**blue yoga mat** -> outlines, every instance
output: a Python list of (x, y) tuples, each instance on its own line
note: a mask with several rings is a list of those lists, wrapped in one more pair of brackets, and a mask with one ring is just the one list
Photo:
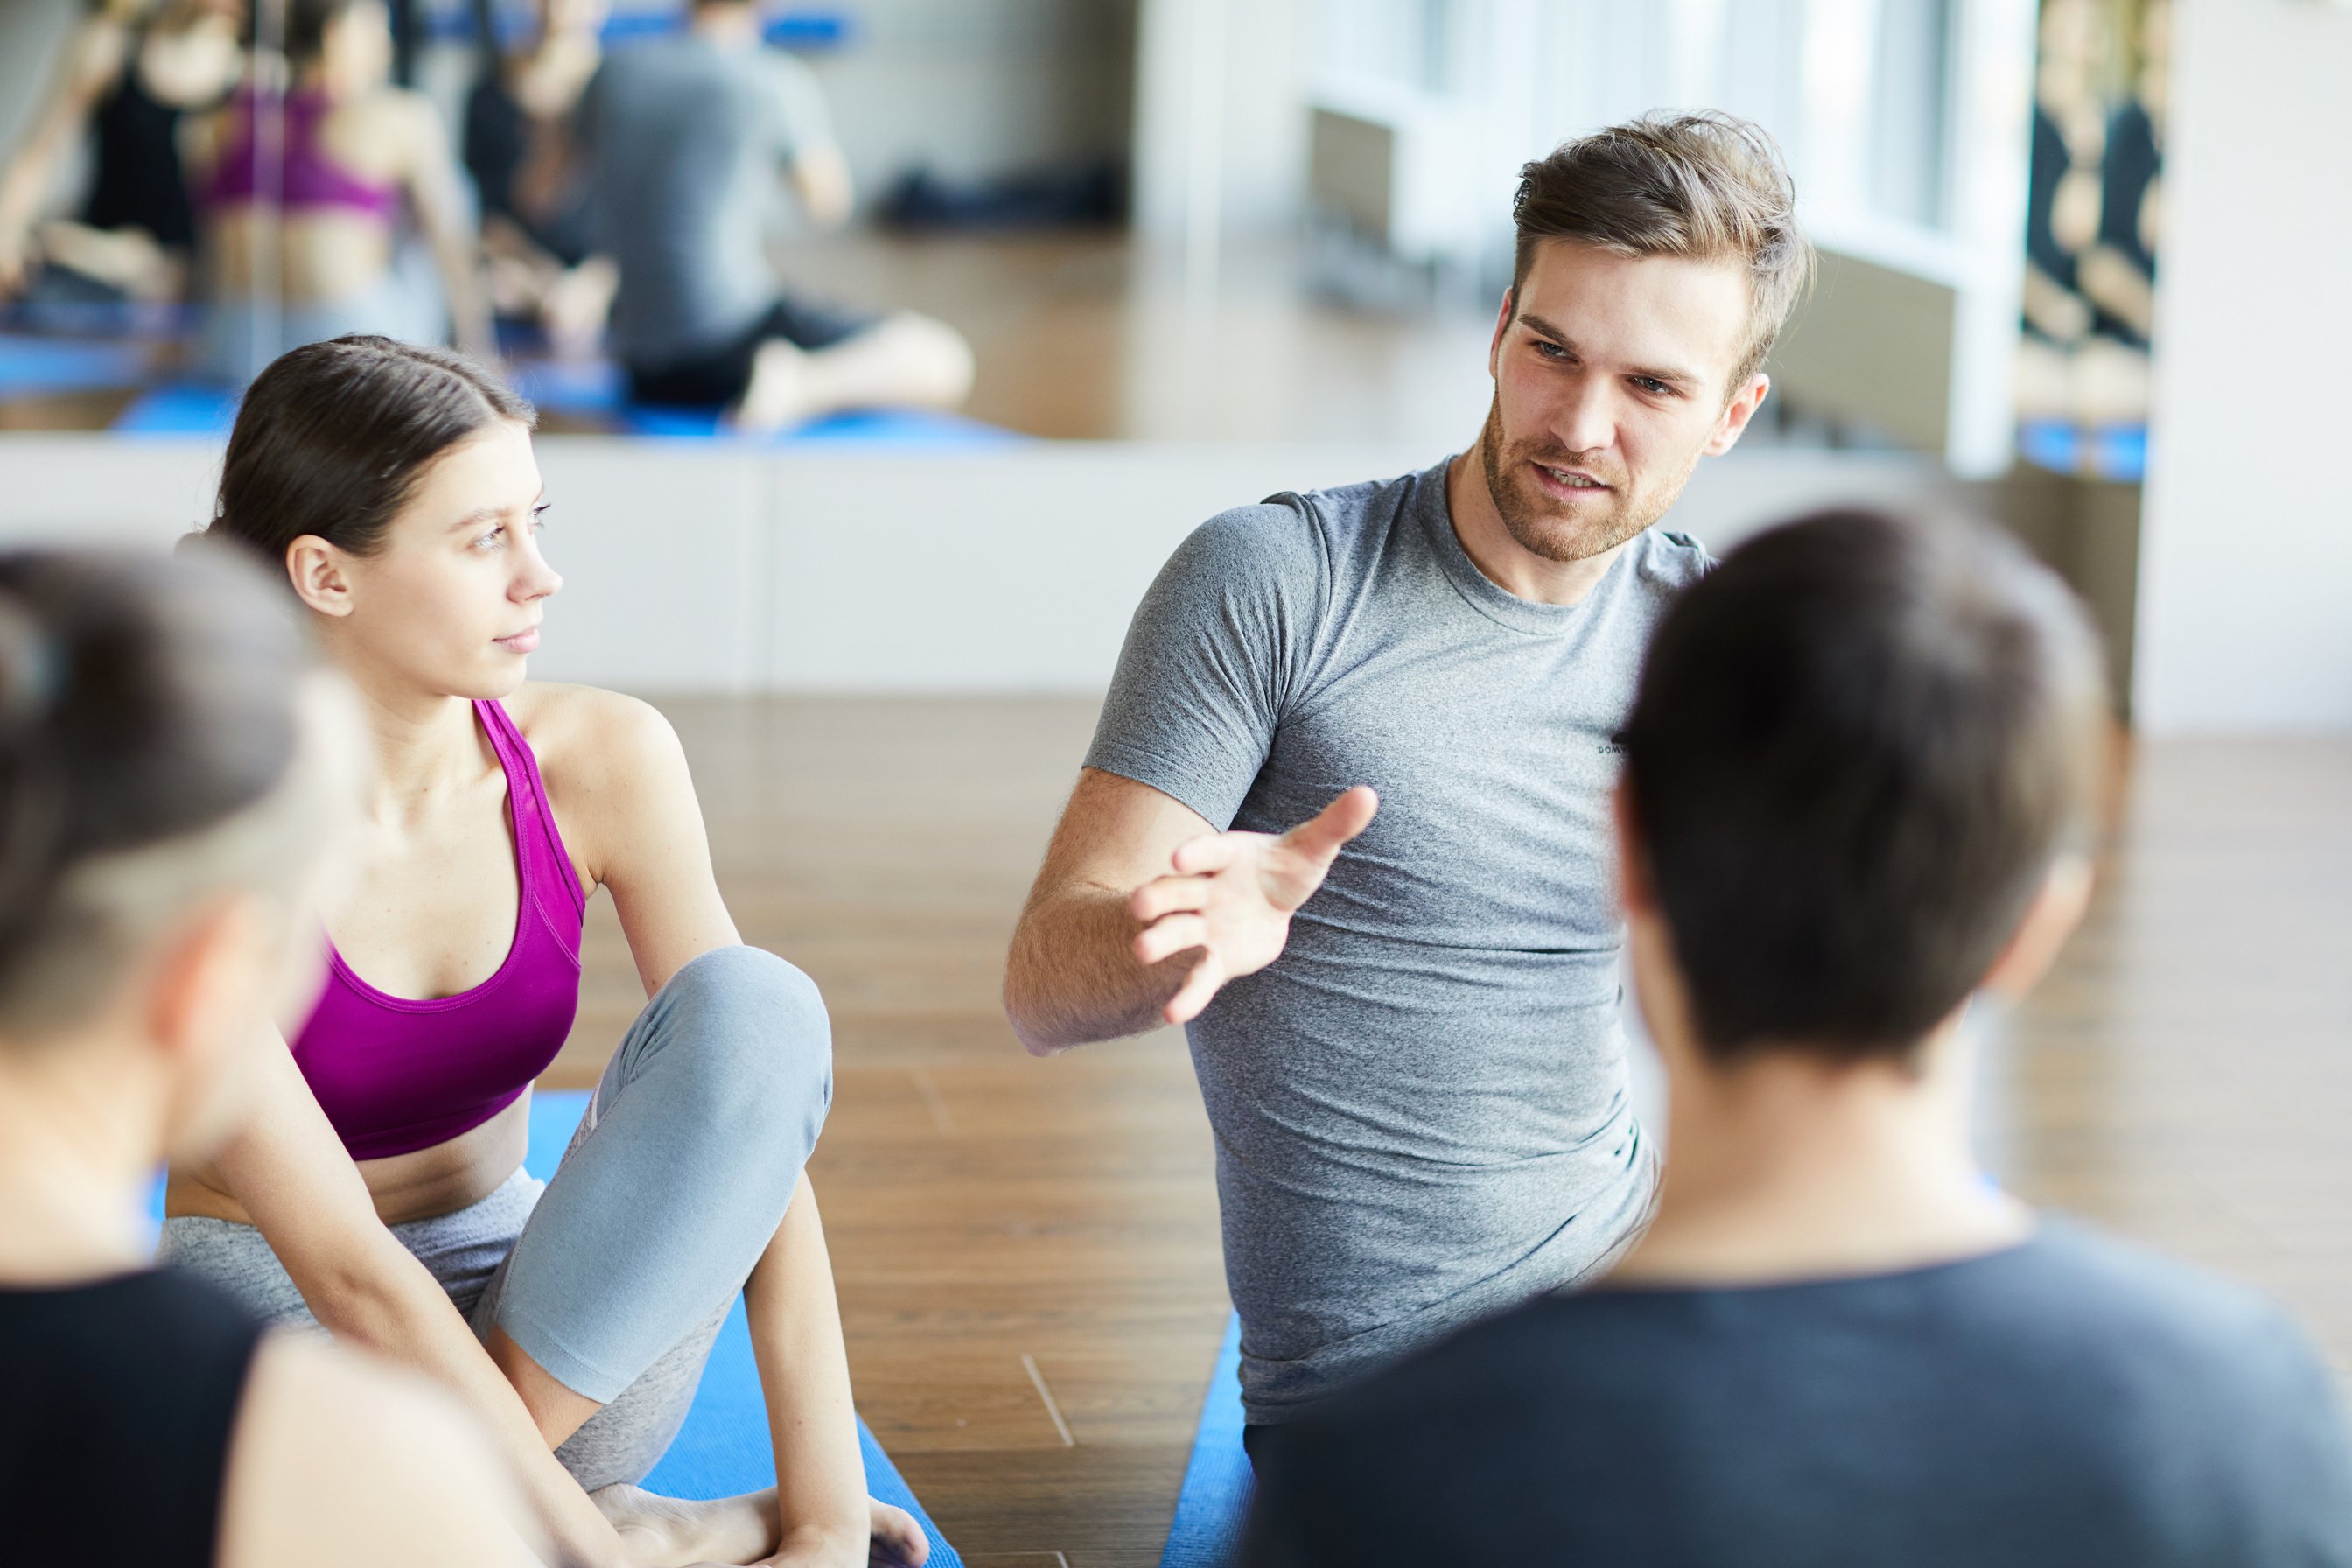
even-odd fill
[(0, 332), (0, 398), (133, 387), (142, 384), (149, 373), (149, 352), (145, 346), (132, 342), (76, 341)]
[(1026, 439), (1014, 432), (955, 414), (909, 409), (852, 410), (829, 415), (767, 437), (744, 437), (723, 427), (720, 409), (674, 409), (630, 405), (618, 410), (622, 422), (632, 433), (659, 438), (737, 440), (763, 445), (916, 447), (958, 449), (1000, 447)]
[(511, 379), (517, 390), (541, 410), (583, 416), (618, 417), (625, 402), (625, 376), (618, 364), (609, 360), (564, 361), (535, 359), (514, 363)]
[[(631, 434), (667, 439), (742, 441), (756, 445), (956, 449), (1001, 446), (1026, 439), (1013, 431), (955, 415), (919, 410), (887, 409), (839, 412), (766, 437), (741, 437), (723, 427), (719, 409), (658, 409), (629, 405), (624, 401), (621, 372), (607, 361), (567, 365), (541, 362), (520, 367), (516, 378), (519, 391), (547, 411), (614, 419)], [(117, 432), (151, 436), (205, 436), (226, 439), (234, 424), (239, 395), (229, 389), (195, 383), (160, 387), (137, 398), (113, 423)]]
[(118, 433), (173, 437), (201, 436), (226, 439), (232, 430), (241, 395), (229, 388), (195, 384), (179, 384), (157, 388), (140, 396), (116, 418), (113, 427)]
[[(772, 1451), (744, 1308), (739, 1296), (713, 1347), (688, 1416), (667, 1454), (643, 1483), (651, 1490), (674, 1497), (705, 1500), (758, 1490), (774, 1485)], [(543, 1181), (552, 1175), (588, 1102), (587, 1091), (535, 1091), (530, 1108), (525, 1169)], [(932, 1547), (927, 1568), (962, 1568), (961, 1559), (942, 1535), (861, 1417), (857, 1426), (870, 1495), (908, 1510), (919, 1521)], [(161, 1223), (164, 1184), (159, 1176), (151, 1199), (151, 1218)]]
[(1244, 1422), (1240, 1389), (1240, 1323), (1237, 1315), (1230, 1319), (1203, 1403), (1197, 1431), (1160, 1568), (1226, 1568), (1238, 1553), (1254, 1484), (1254, 1473), (1242, 1439)]

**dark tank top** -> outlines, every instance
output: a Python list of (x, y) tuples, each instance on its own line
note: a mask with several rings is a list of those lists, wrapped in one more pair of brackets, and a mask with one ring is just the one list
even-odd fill
[(185, 185), (177, 139), (183, 110), (160, 101), (148, 92), (141, 77), (140, 58), (144, 43), (143, 32), (131, 39), (126, 66), (114, 88), (97, 105), (92, 116), (95, 139), (93, 184), (81, 221), (100, 229), (141, 228), (167, 248), (192, 247), (194, 237), (193, 209)]
[(206, 1568), (215, 1561), (222, 1490), (232, 1433), (261, 1326), (236, 1300), (203, 1280), (172, 1270), (151, 1270), (68, 1289), (0, 1289), (0, 1562), (98, 1568)]

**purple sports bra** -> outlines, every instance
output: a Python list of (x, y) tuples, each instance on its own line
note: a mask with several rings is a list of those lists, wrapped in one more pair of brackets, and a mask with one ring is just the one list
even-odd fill
[(578, 1005), (585, 898), (551, 815), (533, 752), (499, 701), (484, 700), (473, 705), (505, 773), (520, 887), (517, 928), (505, 962), (490, 978), (460, 994), (425, 1001), (394, 997), (361, 980), (330, 943), (330, 971), (323, 994), (291, 1045), (294, 1059), (351, 1155), (359, 1161), (406, 1153), (450, 1140), (487, 1121), (514, 1101), (555, 1057), (568, 1037)]
[[(318, 142), (320, 123), (332, 107), (320, 90), (303, 89), (285, 97), (284, 144), (279, 181), (272, 182), (282, 194), (282, 205), (289, 209), (341, 206), (390, 223), (397, 214), (398, 194), (394, 187), (362, 180), (331, 159)], [(259, 185), (259, 152), (254, 132), (255, 91), (247, 87), (234, 100), (234, 127), (206, 187), (207, 203), (217, 207), (255, 202)]]

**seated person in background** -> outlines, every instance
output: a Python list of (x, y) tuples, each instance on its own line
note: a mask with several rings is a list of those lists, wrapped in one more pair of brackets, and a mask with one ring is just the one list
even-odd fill
[(693, 0), (685, 33), (618, 51), (604, 62), (583, 102), (579, 125), (605, 245), (620, 267), (617, 339), (635, 401), (656, 405), (726, 407), (740, 428), (767, 432), (846, 406), (958, 406), (971, 388), (971, 355), (961, 337), (941, 322), (904, 310), (877, 317), (829, 308), (784, 292), (767, 257), (764, 236), (779, 167), (787, 169), (803, 204), (818, 224), (837, 225), (850, 213), (847, 170), (831, 137), (815, 81), (798, 61), (762, 50), (758, 7), (750, 0)]
[[(290, 347), (351, 333), (371, 332), (425, 344), (446, 342), (452, 324), (459, 345), (482, 355), (494, 352), (487, 300), (478, 271), (478, 242), (442, 126), (429, 100), (387, 83), (390, 42), (383, 0), (286, 0), (286, 59), (294, 89), (284, 94), (249, 84), (224, 111), (197, 127), (192, 154), (199, 167), (212, 298), (202, 359), (209, 374), (241, 385)], [(433, 301), (398, 265), (404, 209), (412, 211), (432, 249), (445, 300)], [(256, 115), (271, 119), (283, 110), (283, 138), (257, 134)]]
[(348, 689), (311, 671), (291, 616), (257, 576), (224, 559), (16, 551), (0, 556), (0, 1498), (6, 1563), (100, 1568), (288, 1568), (532, 1563), (519, 1509), (484, 1441), (433, 1392), (319, 1344), (269, 1332), (228, 1295), (187, 1275), (150, 1268), (142, 1215), (159, 1160), (205, 1152), (244, 1121), (272, 1015), (317, 993), (320, 967), (312, 931), (321, 884), (348, 869), (365, 745)]
[(2093, 637), (2056, 581), (1997, 535), (1844, 511), (1763, 534), (1689, 591), (1660, 627), (1623, 739), (1619, 867), (1636, 988), (1670, 1076), (1670, 1128), (1661, 1207), (1646, 1237), (1598, 1288), (1530, 1303), (1385, 1372), (1304, 1418), (1263, 1460), (1247, 1561), (1257, 1565), (1558, 1562), (1601, 1565), (2250, 1565), (2352, 1563), (2352, 1460), (2329, 1373), (2284, 1313), (2249, 1291), (2029, 1209), (1987, 1183), (1970, 1159), (1962, 1013), (1972, 990), (2014, 997), (2042, 975), (2085, 906), (2104, 715)]
[(501, 316), (536, 318), (559, 353), (578, 358), (594, 351), (619, 281), (610, 258), (594, 255), (585, 183), (566, 163), (562, 129), (602, 61), (600, 31), (610, 8), (606, 0), (539, 0), (539, 30), (530, 46), (509, 56), (500, 54), (488, 0), (476, 0), (486, 59), (467, 107), (463, 156), (481, 197), (483, 245), (489, 260), (492, 300)]
[[(30, 290), (66, 302), (116, 300), (177, 301), (186, 289), (195, 226), (183, 174), (179, 140), (184, 116), (217, 108), (242, 71), (242, 0), (104, 0), (68, 43), (48, 102), (15, 153), (0, 168), (0, 297)], [(56, 170), (87, 133), (91, 132), (92, 184), (77, 219), (38, 222)]]

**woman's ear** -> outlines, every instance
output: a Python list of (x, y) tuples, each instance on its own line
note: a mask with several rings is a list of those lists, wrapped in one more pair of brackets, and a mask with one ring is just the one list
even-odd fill
[(345, 552), (319, 536), (306, 534), (296, 539), (287, 548), (284, 560), (289, 578), (296, 595), (310, 609), (329, 616), (346, 617), (353, 609)]

